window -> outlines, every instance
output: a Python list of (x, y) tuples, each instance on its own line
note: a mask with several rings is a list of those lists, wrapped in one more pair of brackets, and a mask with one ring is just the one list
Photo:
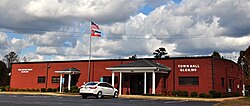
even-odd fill
[(179, 85), (199, 85), (199, 77), (179, 77)]
[(233, 79), (229, 79), (229, 88), (232, 89), (233, 87), (234, 80)]
[(52, 76), (52, 83), (60, 83), (60, 77), (58, 76)]
[(221, 80), (222, 87), (224, 87), (225, 84), (224, 77), (222, 77)]
[(45, 83), (45, 76), (38, 76), (38, 78), (37, 82), (40, 83)]
[[(103, 76), (103, 82), (107, 82), (111, 84), (112, 82), (112, 76)], [(118, 82), (118, 76), (115, 76), (115, 78), (114, 83), (117, 84)]]

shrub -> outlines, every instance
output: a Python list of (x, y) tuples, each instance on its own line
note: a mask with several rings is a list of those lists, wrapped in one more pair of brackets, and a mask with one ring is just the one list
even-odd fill
[(68, 93), (69, 92), (68, 88), (65, 88), (63, 89), (65, 93)]
[(52, 92), (52, 88), (48, 88), (47, 91), (48, 92)]
[(74, 93), (78, 93), (79, 89), (77, 86), (72, 86), (71, 88), (71, 92)]
[(198, 97), (198, 93), (196, 92), (191, 92), (191, 97)]
[(214, 98), (221, 98), (222, 97), (222, 93), (220, 92), (215, 92), (214, 95), (211, 96)]
[(40, 92), (40, 89), (35, 89), (35, 92)]
[(217, 92), (215, 90), (211, 90), (210, 89), (209, 94), (213, 95)]
[(204, 98), (208, 97), (207, 96), (207, 94), (205, 93), (201, 93), (200, 92), (199, 97)]
[(240, 94), (236, 92), (230, 93), (232, 92), (225, 92), (227, 93), (223, 93), (223, 97), (236, 97), (240, 96)]
[(18, 88), (14, 88), (11, 90), (15, 91), (19, 91), (19, 89)]
[(5, 86), (5, 91), (9, 91), (10, 90), (10, 86)]
[(214, 90), (210, 90), (209, 93), (210, 94), (212, 98), (218, 98), (222, 97), (222, 93)]
[(53, 88), (52, 91), (53, 92), (57, 92), (57, 88)]
[(1, 91), (5, 91), (6, 90), (4, 86), (1, 86), (0, 89)]
[(151, 94), (147, 93), (148, 94), (142, 94), (145, 96), (157, 96), (155, 94)]
[(186, 97), (190, 96), (189, 95), (188, 91), (182, 91), (181, 95), (182, 94), (181, 96)]
[(41, 92), (46, 92), (46, 88), (41, 88)]
[(178, 95), (177, 91), (173, 90), (175, 91), (172, 91), (172, 96), (178, 96), (177, 93)]
[(237, 97), (241, 95), (237, 92), (234, 92), (233, 95), (235, 97)]

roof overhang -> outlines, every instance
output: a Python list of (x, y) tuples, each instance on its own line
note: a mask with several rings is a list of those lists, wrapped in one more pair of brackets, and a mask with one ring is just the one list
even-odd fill
[(79, 70), (75, 68), (67, 68), (69, 69), (59, 70), (55, 71), (55, 73), (62, 74), (80, 74), (80, 70)]
[(112, 67), (110, 68), (106, 68), (106, 69), (111, 71), (114, 72), (130, 73), (137, 73), (152, 72), (163, 73), (167, 73), (172, 70), (168, 69), (165, 69), (157, 67)]

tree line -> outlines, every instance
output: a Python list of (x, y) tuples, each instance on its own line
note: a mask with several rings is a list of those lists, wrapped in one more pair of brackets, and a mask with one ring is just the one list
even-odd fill
[(0, 86), (5, 86), (10, 85), (10, 80), (12, 65), (12, 63), (19, 62), (19, 58), (17, 54), (18, 53), (12, 52), (11, 52), (3, 57), (5, 58), (1, 60), (0, 61)]

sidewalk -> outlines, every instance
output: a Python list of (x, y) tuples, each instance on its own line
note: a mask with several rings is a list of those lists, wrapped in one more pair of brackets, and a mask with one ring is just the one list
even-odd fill
[[(120, 95), (119, 98), (134, 99), (142, 99), (159, 100), (181, 100), (194, 101), (198, 101), (215, 102), (220, 102), (230, 100), (234, 100), (243, 98), (245, 97), (238, 97), (222, 98), (199, 98), (183, 97), (174, 97), (158, 96), (151, 96), (135, 95)], [(75, 93), (74, 94), (64, 93), (47, 92), (0, 92), (0, 96), (2, 94), (14, 94), (19, 95), (17, 94), (24, 95), (43, 95), (60, 96), (80, 96), (79, 94)]]
[(122, 95), (118, 97), (121, 98), (127, 98), (140, 99), (144, 99), (159, 100), (179, 100), (194, 101), (198, 101), (213, 102), (220, 102), (230, 100), (234, 100), (242, 98), (245, 98), (243, 97), (238, 97), (222, 98), (199, 98), (183, 97), (174, 97), (158, 96), (150, 96), (134, 95)]

